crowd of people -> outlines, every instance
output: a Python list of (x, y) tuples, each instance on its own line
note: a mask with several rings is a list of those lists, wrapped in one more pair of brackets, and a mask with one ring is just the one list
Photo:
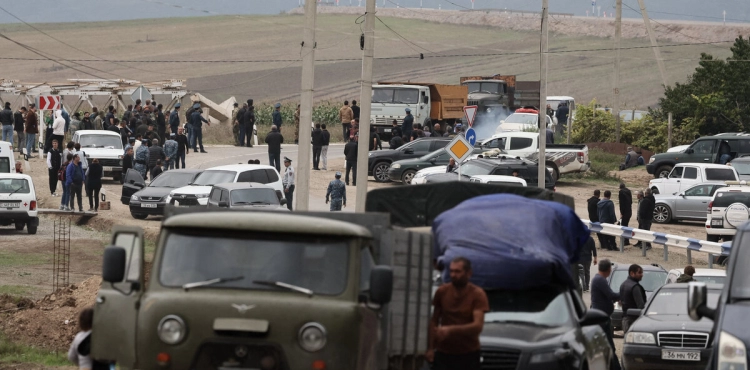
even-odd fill
[[(619, 220), (615, 211), (615, 205), (612, 199), (612, 192), (608, 190), (604, 191), (602, 199), (601, 197), (602, 193), (599, 189), (595, 190), (592, 197), (587, 200), (587, 205), (589, 220), (593, 222), (616, 224), (627, 227), (633, 215), (632, 209), (633, 199), (631, 190), (626, 187), (624, 183), (620, 183), (618, 194), (618, 199), (620, 215)], [(653, 214), (655, 206), (655, 198), (649, 188), (640, 191), (636, 191), (637, 209), (636, 214), (636, 220), (638, 224), (638, 229), (646, 230), (650, 230), (653, 222)], [(607, 250), (618, 250), (616, 243), (616, 237), (614, 236), (597, 233), (597, 237), (600, 243), (601, 248)], [(651, 243), (645, 243), (637, 242), (634, 246), (641, 248), (651, 249)], [(624, 244), (629, 246), (629, 239), (625, 239)]]

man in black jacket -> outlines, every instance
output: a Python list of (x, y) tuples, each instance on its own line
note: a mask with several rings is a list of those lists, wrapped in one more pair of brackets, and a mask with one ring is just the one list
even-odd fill
[(24, 133), (25, 125), (25, 116), (27, 112), (26, 108), (22, 106), (15, 112), (13, 117), (14, 119), (14, 130), (16, 134), (18, 145), (17, 151), (21, 153), (21, 148), (25, 147), (26, 142)]
[(280, 173), (280, 165), (281, 167), (280, 158), (281, 144), (283, 143), (284, 139), (282, 135), (278, 131), (278, 129), (274, 124), (271, 128), (271, 132), (267, 135), (265, 141), (268, 145), (268, 151), (270, 166), (274, 166)]
[[(599, 219), (597, 205), (600, 199), (600, 190), (596, 189), (594, 192), (592, 197), (587, 200), (587, 205), (589, 220), (593, 222), (599, 222)], [(602, 234), (596, 233), (598, 241), (599, 239), (600, 248), (606, 249), (605, 245), (606, 241)]]
[(350, 170), (354, 171), (353, 172), (353, 185), (356, 186), (356, 179), (358, 147), (358, 136), (354, 136), (345, 146), (344, 151), (346, 162), (346, 170), (345, 181), (346, 185), (349, 185), (349, 178)]
[(155, 114), (155, 118), (156, 122), (157, 130), (159, 137), (159, 141), (160, 145), (163, 145), (166, 139), (166, 118), (162, 110), (164, 105), (158, 104)]
[[(638, 221), (638, 228), (645, 230), (650, 230), (653, 220), (653, 214), (655, 207), (655, 197), (651, 194), (651, 189), (648, 188), (644, 190), (644, 196), (639, 205), (637, 217)], [(646, 248), (651, 250), (651, 243), (646, 243)]]
[[(248, 99), (247, 102), (248, 106), (244, 114), (244, 124), (245, 128), (244, 130), (246, 139), (246, 147), (253, 147), (252, 141), (254, 134), (255, 115), (253, 103), (253, 99)], [(240, 146), (244, 146), (245, 144), (242, 139), (242, 130), (240, 133), (241, 140), (240, 141)], [(277, 168), (281, 168), (278, 164)]]
[[(632, 192), (626, 187), (624, 183), (620, 183), (619, 188), (618, 201), (619, 199), (619, 208), (621, 216), (621, 226), (628, 227), (630, 219), (632, 216)], [(629, 240), (625, 238), (624, 245), (630, 245)]]
[(4, 109), (0, 113), (0, 122), (2, 125), (2, 140), (9, 142), (12, 146), (13, 141), (14, 125), (14, 118), (13, 113), (10, 107), (11, 106), (10, 102), (6, 102)]
[[(176, 158), (175, 159), (175, 169), (186, 168), (185, 160), (190, 148), (189, 146), (188, 139), (186, 135), (184, 135), (184, 128), (180, 127), (174, 140), (178, 143)], [(182, 167), (179, 166), (181, 162)]]
[(629, 277), (620, 285), (620, 296), (623, 315), (622, 322), (623, 332), (626, 333), (637, 317), (628, 316), (626, 312), (630, 309), (643, 309), (647, 300), (645, 290), (639, 283), (643, 277), (643, 268), (635, 263), (628, 268)]
[[(162, 147), (158, 145), (160, 144), (158, 139), (152, 139), (152, 145), (149, 149), (149, 153), (148, 172), (149, 176), (152, 172), (152, 169), (156, 166), (159, 160), (164, 161), (166, 157)], [(151, 177), (152, 182), (154, 177)]]
[(320, 162), (320, 158), (322, 150), (323, 144), (323, 133), (321, 129), (321, 125), (319, 123), (315, 125), (315, 129), (311, 132), (312, 140), (313, 162), (313, 170), (320, 170), (319, 166)]

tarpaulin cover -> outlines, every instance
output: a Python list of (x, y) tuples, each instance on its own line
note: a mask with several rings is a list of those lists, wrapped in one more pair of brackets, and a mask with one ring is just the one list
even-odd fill
[(574, 208), (574, 201), (572, 197), (534, 187), (525, 187), (455, 181), (451, 182), (383, 188), (368, 192), (366, 200), (366, 212), (383, 212), (391, 214), (391, 221), (393, 225), (404, 227), (430, 226), (435, 218), (445, 211), (454, 207), (471, 198), (484, 195), (502, 193), (510, 193), (529, 198), (552, 200), (568, 205), (571, 209)]
[(438, 216), (432, 224), (434, 256), (438, 259), (438, 265), (443, 267), (443, 282), (449, 282), (448, 266), (453, 258), (461, 256), (471, 260), (473, 274), (471, 282), (486, 289), (505, 289), (518, 290), (558, 284), (575, 287), (569, 267), (578, 260), (581, 248), (589, 237), (589, 231), (570, 207), (556, 202), (531, 199), (511, 194), (494, 194), (472, 198)]

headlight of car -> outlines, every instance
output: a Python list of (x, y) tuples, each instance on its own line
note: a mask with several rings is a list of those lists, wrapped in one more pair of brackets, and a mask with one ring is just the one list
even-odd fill
[(135, 195), (132, 195), (130, 199), (136, 201), (140, 200), (139, 199), (139, 197)]
[(652, 156), (651, 158), (650, 156), (649, 163), (653, 163), (655, 160), (656, 159)]
[(400, 168), (402, 166), (399, 164), (393, 164), (392, 163), (391, 168), (396, 169)]
[(368, 152), (368, 156), (369, 158), (372, 154), (372, 152)]
[(327, 335), (324, 327), (320, 323), (311, 322), (303, 325), (299, 332), (298, 339), (300, 346), (305, 350), (309, 352), (315, 352), (321, 350), (325, 346), (327, 339)]
[(570, 354), (570, 350), (560, 348), (555, 350), (543, 352), (533, 353), (530, 359), (530, 363), (543, 363), (556, 362), (561, 360), (565, 358)]
[(122, 155), (118, 155), (118, 159), (122, 159), (125, 157)]
[(165, 343), (172, 345), (180, 343), (186, 337), (187, 329), (184, 320), (178, 316), (174, 315), (167, 315), (159, 323), (157, 330), (159, 338)]
[(655, 338), (652, 333), (638, 332), (628, 332), (625, 337), (625, 343), (642, 344), (656, 344)]
[(726, 332), (722, 331), (719, 337), (719, 345), (718, 368), (721, 369), (730, 369), (734, 368), (739, 369), (747, 369), (746, 346), (742, 341)]
[(196, 194), (196, 197), (199, 198), (208, 198), (209, 196), (209, 194), (207, 193), (203, 194)]

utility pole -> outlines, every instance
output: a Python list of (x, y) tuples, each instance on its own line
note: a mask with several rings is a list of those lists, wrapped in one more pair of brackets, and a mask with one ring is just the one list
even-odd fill
[(297, 203), (296, 210), (305, 211), (309, 210), (309, 188), (311, 165), (311, 145), (310, 141), (314, 90), (315, 44), (315, 39), (317, 0), (305, 0), (305, 26), (303, 34), (302, 56), (303, 54), (300, 108), (300, 119), (298, 153), (298, 163), (296, 167), (296, 195)]
[(364, 46), (362, 68), (360, 102), (361, 102), (360, 111), (359, 141), (358, 145), (356, 178), (357, 182), (355, 212), (360, 213), (365, 212), (365, 205), (368, 183), (368, 157), (370, 137), (370, 126), (374, 51), (375, 42), (374, 35), (376, 0), (366, 0), (366, 10), (364, 26)]
[(663, 84), (666, 88), (668, 85), (665, 66), (660, 54), (660, 50), (648, 16), (644, 0), (638, 0), (640, 8), (641, 13), (646, 27), (648, 32), (651, 44), (660, 73)]
[(616, 127), (616, 143), (620, 143), (621, 127), (621, 121), (619, 113), (619, 94), (620, 72), (620, 59), (621, 37), (622, 6), (622, 0), (616, 0), (615, 36), (615, 46), (614, 77), (613, 86), (614, 98), (613, 111), (615, 115)]
[(547, 130), (546, 112), (547, 76), (546, 76), (548, 52), (548, 18), (549, 0), (543, 0), (542, 5), (542, 23), (541, 32), (540, 55), (540, 83), (539, 124), (539, 141), (538, 164), (538, 187), (544, 190), (546, 179), (545, 172), (547, 171), (546, 164), (546, 128)]

